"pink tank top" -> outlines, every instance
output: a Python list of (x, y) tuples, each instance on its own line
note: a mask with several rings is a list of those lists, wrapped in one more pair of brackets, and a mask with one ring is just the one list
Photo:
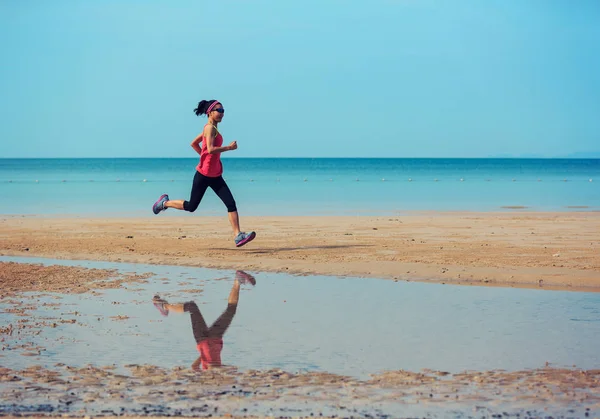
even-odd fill
[(217, 367), (221, 366), (221, 352), (223, 348), (223, 340), (220, 338), (208, 338), (203, 340), (197, 344), (197, 350), (200, 352), (202, 369), (207, 369), (210, 367)]
[[(202, 143), (201, 150), (200, 161), (196, 168), (197, 171), (203, 175), (209, 177), (218, 177), (222, 175), (223, 171), (222, 164), (220, 158), (221, 153), (213, 154), (208, 153), (206, 141), (202, 137)], [(221, 134), (217, 131), (217, 135), (214, 140), (214, 147), (221, 147), (223, 143), (223, 138)]]

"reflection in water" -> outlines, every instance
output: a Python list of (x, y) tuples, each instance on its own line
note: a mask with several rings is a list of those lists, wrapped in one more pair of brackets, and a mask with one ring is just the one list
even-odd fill
[[(600, 368), (600, 293), (591, 293), (493, 288), (316, 276), (293, 276), (281, 273), (260, 273), (260, 287), (248, 292), (242, 283), (240, 294), (242, 315), (235, 315), (223, 339), (226, 344), (220, 354), (224, 364), (234, 365), (237, 371), (280, 369), (286, 371), (327, 372), (364, 379), (384, 371), (431, 369), (450, 372), (503, 370), (514, 371), (542, 367), (548, 362), (555, 367)], [(208, 326), (225, 311), (236, 271), (184, 267), (0, 257), (0, 261), (15, 261), (116, 270), (123, 274), (149, 272), (156, 273), (148, 282), (101, 290), (103, 295), (90, 294), (32, 295), (0, 301), (0, 328), (7, 326), (6, 334), (1, 334), (0, 366), (21, 370), (32, 365), (66, 364), (77, 367), (88, 365), (114, 365), (121, 374), (125, 365), (146, 362), (168, 368), (189, 367), (197, 356), (188, 314), (171, 313), (159, 321), (160, 314), (149, 301), (156, 293), (173, 304), (195, 300)], [(369, 295), (357, 304), (356, 295)], [(197, 289), (189, 289), (190, 281), (199, 285)], [(13, 335), (8, 334), (10, 323), (13, 327)]]
[(192, 369), (199, 371), (201, 367), (203, 370), (222, 366), (221, 358), (221, 354), (223, 347), (223, 337), (230, 325), (236, 313), (239, 300), (240, 284), (248, 283), (254, 286), (256, 282), (255, 278), (251, 275), (243, 271), (236, 271), (234, 283), (229, 295), (227, 307), (223, 313), (208, 327), (205, 320), (196, 303), (192, 301), (183, 303), (171, 304), (157, 295), (153, 299), (153, 303), (163, 316), (168, 316), (169, 312), (182, 313), (190, 313), (192, 328), (198, 351), (200, 355), (192, 365)]

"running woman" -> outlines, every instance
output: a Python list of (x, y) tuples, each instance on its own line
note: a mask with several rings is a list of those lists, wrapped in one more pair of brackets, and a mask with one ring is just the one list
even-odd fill
[(164, 194), (153, 204), (153, 211), (155, 215), (169, 208), (194, 212), (198, 207), (208, 187), (211, 187), (227, 208), (229, 220), (234, 231), (234, 240), (236, 247), (241, 247), (254, 239), (256, 235), (254, 231), (247, 233), (240, 230), (238, 213), (235, 201), (229, 188), (222, 176), (223, 169), (220, 157), (223, 152), (237, 150), (237, 142), (233, 141), (227, 146), (223, 146), (223, 138), (218, 129), (218, 124), (222, 121), (225, 111), (222, 104), (216, 100), (202, 100), (194, 111), (197, 116), (207, 114), (208, 122), (204, 127), (203, 132), (192, 141), (191, 146), (200, 156), (200, 161), (196, 168), (196, 172), (194, 177), (189, 201), (179, 200), (170, 200), (168, 194)]

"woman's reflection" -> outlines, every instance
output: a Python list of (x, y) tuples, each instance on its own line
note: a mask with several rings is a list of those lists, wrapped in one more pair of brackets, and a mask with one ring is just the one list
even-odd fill
[(237, 309), (241, 284), (248, 283), (252, 285), (256, 284), (255, 278), (251, 275), (239, 270), (236, 273), (234, 283), (229, 295), (227, 308), (209, 328), (195, 302), (191, 302), (171, 304), (157, 295), (153, 299), (153, 303), (163, 316), (167, 316), (171, 312), (182, 313), (189, 312), (191, 316), (192, 328), (194, 336), (200, 356), (192, 365), (192, 369), (196, 370), (213, 368), (221, 366), (221, 353), (223, 346), (223, 337), (234, 317)]

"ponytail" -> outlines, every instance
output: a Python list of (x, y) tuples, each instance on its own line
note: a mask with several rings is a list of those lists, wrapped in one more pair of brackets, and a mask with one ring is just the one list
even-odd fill
[(207, 114), (207, 111), (218, 101), (216, 100), (203, 100), (198, 103), (198, 107), (194, 109), (194, 113), (198, 116), (205, 114)]

